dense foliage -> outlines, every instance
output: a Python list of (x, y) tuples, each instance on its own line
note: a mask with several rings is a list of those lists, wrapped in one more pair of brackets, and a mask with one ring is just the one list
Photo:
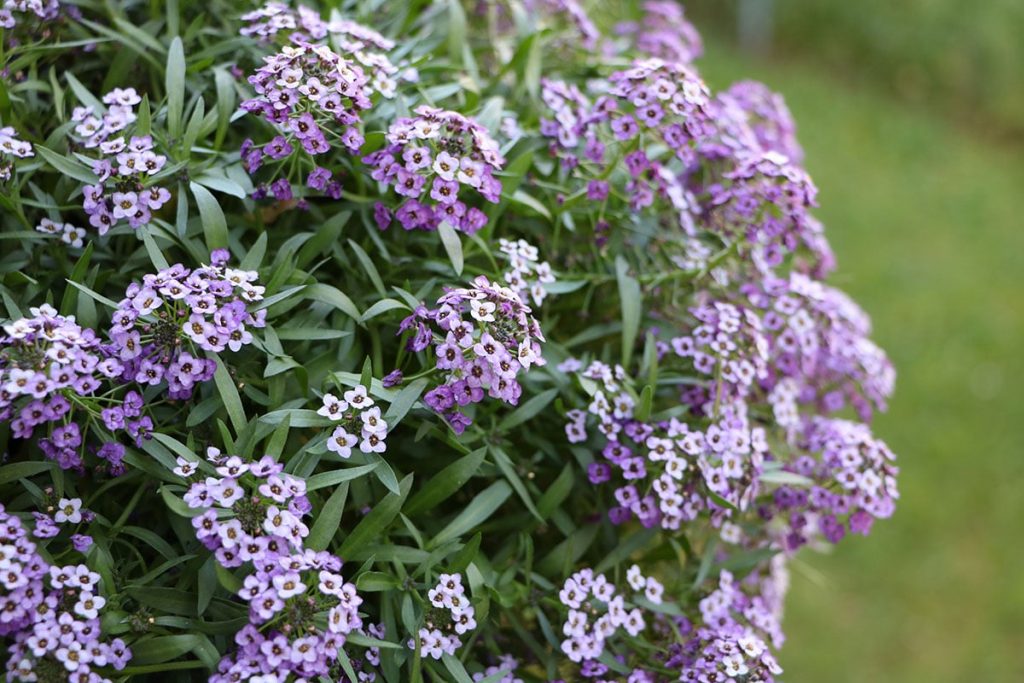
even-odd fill
[(575, 0), (351, 2), (332, 7), (175, 2), (121, 5), (7, 1), (1, 12), (0, 152), (3, 334), (0, 338), (0, 494), (0, 627), (9, 681), (191, 680), (234, 681), (776, 681), (787, 559), (804, 546), (834, 543), (892, 514), (897, 496), (893, 455), (867, 425), (892, 392), (894, 373), (857, 304), (823, 280), (834, 267), (788, 110), (779, 96), (750, 81), (713, 94), (699, 77), (700, 37), (673, 2), (650, 2), (590, 16)]

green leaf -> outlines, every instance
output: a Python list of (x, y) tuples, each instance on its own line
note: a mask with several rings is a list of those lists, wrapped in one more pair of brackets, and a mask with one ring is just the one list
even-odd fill
[(448, 0), (449, 26), (449, 34), (448, 38), (449, 46), (449, 57), (453, 64), (461, 65), (463, 61), (463, 47), (466, 43), (466, 33), (467, 25), (466, 16), (460, 0)]
[(622, 365), (629, 368), (639, 328), (641, 315), (641, 291), (638, 281), (628, 274), (628, 263), (619, 255), (616, 259), (616, 271), (622, 316)]
[(567, 497), (571, 491), (575, 479), (574, 474), (575, 466), (571, 462), (566, 464), (562, 471), (556, 479), (537, 501), (537, 508), (543, 520), (547, 520)]
[(543, 522), (543, 518), (534, 504), (531, 496), (508, 455), (498, 447), (492, 447), (491, 452), (494, 457), (496, 464), (529, 511), (538, 521)]
[(23, 478), (30, 477), (45, 471), (54, 469), (54, 462), (47, 462), (31, 461), (8, 464), (0, 467), (0, 484), (5, 484)]
[(401, 583), (397, 578), (390, 574), (382, 572), (365, 572), (358, 577), (356, 581), (356, 585), (359, 591), (371, 592), (395, 590), (400, 587)]
[(392, 298), (386, 298), (376, 302), (362, 314), (361, 319), (364, 322), (369, 320), (388, 311), (397, 309), (408, 310), (408, 308), (404, 303)]
[(328, 427), (334, 424), (330, 418), (320, 415), (316, 411), (307, 409), (284, 409), (271, 412), (258, 418), (260, 422), (271, 425), (276, 425), (287, 419), (292, 427), (302, 428), (307, 427)]
[(189, 187), (196, 200), (200, 215), (207, 247), (211, 251), (217, 248), (228, 248), (228, 235), (226, 221), (223, 211), (214, 196), (204, 187), (195, 182), (190, 182)]
[(337, 553), (343, 560), (352, 556), (354, 552), (373, 541), (384, 540), (382, 534), (398, 515), (411, 488), (413, 480), (413, 475), (409, 474), (401, 481), (399, 494), (390, 493), (378, 502), (373, 508), (359, 523), (345, 539)]
[(473, 683), (473, 679), (469, 675), (461, 661), (452, 655), (445, 653), (442, 656), (442, 661), (449, 672), (453, 677), (455, 683)]
[(35, 149), (48, 163), (62, 174), (89, 185), (93, 185), (97, 183), (98, 179), (91, 169), (79, 160), (66, 156), (60, 154), (40, 145), (35, 145)]
[(558, 394), (558, 389), (549, 389), (528, 400), (514, 411), (501, 420), (498, 426), (499, 431), (508, 431), (534, 417), (548, 406)]
[(466, 455), (449, 465), (436, 474), (430, 480), (416, 495), (412, 497), (403, 512), (410, 517), (429, 511), (459, 490), (476, 472), (484, 460), (487, 449), (481, 448)]
[(496, 482), (475, 497), (471, 503), (464, 508), (462, 512), (434, 537), (427, 548), (436, 548), (451, 540), (453, 540), (474, 529), (490, 518), (512, 493), (512, 489), (506, 481), (501, 480)]
[(169, 265), (167, 261), (151, 233), (150, 229), (148, 227), (144, 228), (140, 228), (138, 232), (140, 234), (147, 252), (154, 267), (158, 270), (166, 269)]
[(323, 302), (343, 312), (356, 321), (360, 321), (362, 317), (358, 309), (349, 297), (335, 287), (321, 283), (308, 286), (304, 293), (304, 297), (310, 299)]
[(174, 493), (165, 486), (160, 488), (160, 494), (165, 504), (170, 510), (181, 517), (190, 518), (199, 516), (205, 511), (199, 508), (195, 509), (191, 508), (180, 498), (173, 494)]
[(93, 299), (107, 306), (112, 309), (117, 309), (118, 304), (111, 300), (99, 294), (83, 284), (67, 279), (67, 283), (90, 296)]
[(210, 556), (199, 570), (197, 580), (197, 613), (200, 617), (204, 614), (212, 599), (218, 585), (216, 570), (217, 561), (215, 557)]
[(191, 651), (200, 645), (203, 637), (195, 633), (185, 635), (177, 635), (159, 636), (139, 642), (135, 642), (131, 644), (132, 657), (131, 662), (136, 665), (164, 663), (173, 660)]
[(372, 260), (362, 248), (359, 244), (349, 239), (348, 243), (363, 267), (370, 279), (377, 292), (382, 296), (386, 296), (386, 289), (377, 269)]
[(216, 387), (236, 433), (240, 433), (246, 426), (247, 422), (237, 387), (222, 360), (217, 355), (213, 356), (217, 366), (214, 377)]
[(387, 422), (389, 430), (393, 430), (404, 418), (415, 403), (420, 397), (423, 391), (429, 383), (428, 379), (424, 378), (419, 378), (401, 389), (401, 390), (392, 402), (384, 416), (385, 423)]
[(316, 551), (325, 550), (338, 530), (348, 493), (349, 486), (347, 481), (342, 483), (335, 490), (319, 512), (315, 517), (316, 521), (311, 529), (309, 534), (305, 541), (305, 546)]
[(531, 210), (550, 221), (552, 220), (551, 214), (547, 207), (534, 197), (521, 190), (517, 190), (512, 195), (510, 199), (514, 202)]
[(186, 66), (182, 39), (177, 36), (172, 40), (168, 53), (165, 80), (165, 84), (167, 99), (167, 124), (170, 135), (175, 138), (179, 137), (182, 132), (182, 116), (184, 107)]
[(461, 241), (458, 234), (452, 226), (446, 221), (442, 221), (438, 227), (438, 232), (441, 238), (443, 246), (451, 262), (456, 275), (461, 276), (464, 265), (464, 259)]
[(321, 473), (308, 478), (306, 486), (307, 491), (311, 491), (339, 484), (343, 482), (352, 480), (368, 474), (377, 468), (379, 463), (364, 465)]

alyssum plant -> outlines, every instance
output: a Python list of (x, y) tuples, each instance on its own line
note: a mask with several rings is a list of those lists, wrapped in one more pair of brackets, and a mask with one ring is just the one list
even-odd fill
[(858, 306), (823, 280), (834, 267), (789, 113), (779, 96), (751, 81), (712, 93), (697, 73), (700, 39), (673, 2), (611, 3), (594, 23), (576, 0), (377, 0), (241, 7), (225, 0), (110, 3), (6, 0), (0, 10), (0, 293), (4, 317), (0, 347), (0, 626), (7, 681), (382, 681), (745, 682), (777, 680), (787, 559), (804, 546), (836, 542), (892, 514), (896, 493), (894, 456), (866, 425), (892, 392), (894, 373)]

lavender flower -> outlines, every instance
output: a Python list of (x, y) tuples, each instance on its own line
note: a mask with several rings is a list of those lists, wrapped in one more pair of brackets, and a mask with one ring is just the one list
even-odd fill
[[(31, 144), (18, 138), (16, 130), (12, 126), (0, 127), (0, 183), (6, 183), (13, 175), (15, 167), (15, 159), (31, 158), (35, 155)], [(4, 28), (2, 12), (10, 10), (0, 10), (0, 28)]]
[(73, 248), (81, 248), (84, 243), (84, 239), (86, 231), (69, 223), (61, 223), (55, 222), (47, 218), (42, 218), (36, 230), (42, 233), (58, 236), (62, 242)]
[(690, 64), (703, 54), (703, 42), (695, 27), (685, 18), (682, 6), (676, 2), (661, 0), (648, 0), (642, 4), (643, 15), (640, 22), (617, 26), (617, 33), (632, 38), (637, 51), (648, 56), (679, 64)]
[[(332, 147), (332, 143), (339, 143), (352, 153), (357, 153), (365, 141), (360, 128), (362, 111), (370, 108), (372, 91), (363, 68), (352, 55), (341, 56), (323, 45), (302, 44), (282, 47), (279, 53), (265, 58), (265, 63), (248, 80), (258, 95), (242, 103), (242, 109), (268, 120), (278, 128), (278, 135), (260, 147), (247, 140), (240, 151), (248, 173), (253, 174), (266, 163), (274, 163), (279, 167), (296, 154), (300, 155), (304, 165), (318, 168), (312, 158), (327, 153)], [(340, 198), (341, 184), (333, 180), (321, 184), (333, 198)], [(294, 178), (278, 178), (287, 186)], [(278, 200), (282, 199), (280, 191), (275, 190)]]
[(798, 165), (803, 159), (803, 151), (796, 138), (796, 126), (791, 114), (782, 97), (763, 84), (755, 81), (742, 81), (734, 84), (714, 98), (716, 126), (721, 130), (722, 142), (728, 145), (732, 153), (739, 155), (769, 152), (777, 152)]
[[(78, 408), (85, 406), (88, 421), (103, 410), (123, 411), (118, 399), (104, 395), (99, 389), (120, 384), (117, 379), (124, 371), (124, 365), (102, 344), (93, 330), (80, 327), (73, 318), (60, 315), (46, 304), (29, 310), (33, 316), (5, 325), (0, 340), (0, 420), (9, 420), (13, 435), (21, 440), (32, 437), (37, 427), (47, 427), (48, 435), (37, 442), (43, 452), (65, 469), (82, 468), (87, 434), (74, 419)], [(126, 429), (127, 425), (123, 420), (105, 425), (111, 433)]]
[[(573, 662), (581, 665), (585, 676), (587, 671), (594, 672), (601, 668), (597, 661), (605, 651), (606, 643), (621, 632), (635, 638), (647, 628), (644, 610), (627, 601), (628, 597), (620, 593), (604, 574), (598, 574), (585, 567), (566, 579), (558, 595), (559, 601), (568, 611), (561, 631), (566, 637), (561, 644), (561, 651)], [(638, 567), (634, 564), (629, 573), (629, 582), (634, 591), (657, 597), (650, 602), (660, 603), (664, 587), (655, 578), (642, 576)]]
[[(423, 317), (434, 321), (445, 336), (435, 342), (436, 368), (444, 372), (444, 381), (425, 395), (424, 399), (428, 406), (447, 417), (458, 434), (471, 422), (462, 410), (465, 406), (482, 401), (486, 395), (512, 405), (518, 402), (521, 392), (517, 376), (531, 367), (544, 365), (540, 344), (544, 339), (539, 325), (531, 314), (531, 310), (512, 290), (492, 284), (484, 275), (474, 279), (473, 287), (451, 290), (439, 299), (437, 310), (422, 313)], [(418, 316), (415, 312), (406, 323)]]
[(820, 231), (812, 222), (808, 211), (816, 205), (816, 188), (808, 175), (777, 152), (768, 152), (758, 155), (741, 158), (736, 169), (725, 173), (723, 183), (709, 187), (708, 223), (710, 231), (740, 244), (742, 251), (748, 255), (759, 269), (766, 272), (780, 265), (787, 253), (795, 252), (801, 245), (815, 245), (819, 240)]
[(65, 680), (111, 682), (93, 672), (93, 666), (123, 670), (132, 654), (121, 639), (106, 642), (101, 640), (100, 615), (107, 601), (100, 594), (100, 575), (85, 565), (49, 566), (36, 552), (35, 545), (28, 540), (18, 520), (0, 506), (0, 634), (13, 640), (7, 649), (7, 681)]
[(894, 465), (895, 456), (884, 443), (876, 439), (865, 425), (840, 419), (814, 418), (807, 422), (800, 439), (801, 446), (811, 455), (802, 455), (784, 466), (786, 470), (805, 477), (813, 483), (809, 491), (783, 485), (774, 491), (771, 503), (763, 511), (764, 516), (781, 518), (785, 525), (781, 532), (777, 532), (780, 545), (788, 551), (795, 551), (817, 534), (834, 544), (850, 532), (868, 535), (875, 519), (888, 518), (892, 514), (899, 495), (896, 483), (898, 468)]
[(765, 429), (751, 426), (742, 400), (720, 403), (713, 421), (705, 430), (696, 429), (674, 418), (656, 423), (642, 422), (635, 418), (635, 393), (629, 385), (625, 371), (620, 366), (613, 369), (600, 362), (593, 362), (580, 375), (592, 385), (592, 401), (586, 410), (569, 410), (566, 432), (570, 444), (587, 441), (587, 413), (596, 417), (603, 438), (602, 457), (588, 473), (592, 483), (599, 484), (610, 480), (615, 471), (623, 482), (613, 491), (618, 505), (609, 510), (609, 518), (617, 525), (635, 517), (645, 526), (676, 530), (685, 522), (692, 521), (703, 511), (710, 511), (713, 526), (720, 526), (738, 510), (748, 509), (759, 491), (758, 481), (768, 449)]
[(55, 22), (67, 8), (57, 0), (6, 0), (0, 10), (0, 29), (11, 30), (25, 29), (32, 32), (27, 37), (31, 38), (42, 34), (41, 27)]
[[(791, 273), (788, 278), (766, 277), (758, 283), (746, 284), (743, 289), (751, 304), (764, 311), (762, 315), (769, 351), (773, 377), (778, 379), (772, 404), (777, 413), (786, 411), (785, 402), (813, 402), (820, 411), (835, 412), (851, 404), (862, 420), (869, 420), (874, 410), (884, 410), (895, 384), (895, 372), (885, 353), (869, 339), (871, 328), (867, 315), (845, 294), (799, 273)], [(786, 426), (795, 426), (791, 418)]]
[(71, 120), (77, 122), (72, 138), (87, 149), (99, 151), (100, 157), (92, 161), (92, 169), (99, 179), (99, 183), (83, 188), (83, 209), (89, 217), (90, 224), (101, 236), (124, 219), (134, 230), (149, 223), (154, 212), (158, 211), (172, 198), (169, 191), (154, 178), (166, 165), (167, 157), (157, 152), (154, 140), (150, 134), (126, 137), (125, 132), (138, 119), (133, 108), (141, 102), (141, 96), (132, 88), (116, 88), (102, 97), (107, 110), (98, 113), (90, 106), (81, 106), (74, 109)]
[(716, 385), (713, 393), (718, 400), (728, 397), (745, 395), (758, 379), (764, 379), (767, 374), (768, 342), (762, 333), (761, 319), (751, 310), (739, 308), (731, 304), (718, 302), (693, 308), (691, 312), (700, 323), (689, 335), (672, 338), (670, 346), (677, 356), (692, 359), (693, 365), (698, 372), (715, 378)]
[(213, 264), (192, 270), (176, 264), (155, 274), (144, 275), (141, 283), (132, 282), (115, 312), (111, 332), (114, 352), (124, 365), (123, 378), (147, 385), (166, 383), (171, 398), (188, 398), (196, 385), (212, 378), (215, 368), (214, 361), (201, 357), (201, 352), (219, 353), (226, 350), (237, 351), (252, 341), (251, 329), (265, 326), (265, 309), (251, 314), (246, 305), (263, 299), (264, 287), (255, 283), (258, 276), (256, 272), (233, 269), (224, 265), (227, 257), (217, 254)]
[[(505, 160), (499, 151), (497, 143), (483, 126), (472, 119), (457, 113), (422, 105), (415, 110), (416, 117), (400, 119), (390, 126), (386, 138), (388, 144), (382, 149), (364, 157), (363, 161), (371, 166), (373, 179), (392, 188), (406, 200), (392, 213), (405, 230), (421, 229), (433, 230), (443, 221), (466, 233), (476, 232), (486, 224), (487, 218), (481, 210), (466, 203), (467, 189), (493, 203), (500, 199), (501, 183), (493, 174), (504, 166)], [(383, 207), (384, 211), (377, 222), (386, 226), (392, 214), (390, 210)]]
[(407, 642), (410, 649), (419, 649), (420, 656), (440, 659), (444, 654), (453, 655), (462, 644), (460, 637), (476, 628), (475, 610), (466, 594), (460, 574), (440, 574), (437, 585), (427, 593), (431, 607), (426, 616), (424, 626), (418, 630), (417, 638), (412, 638)]
[(700, 602), (701, 624), (692, 631), (691, 637), (681, 648), (677, 646), (672, 649), (669, 665), (680, 668), (680, 681), (755, 680), (772, 683), (782, 671), (771, 652), (766, 638), (776, 647), (781, 646), (783, 638), (779, 626), (781, 615), (781, 593), (776, 576), (760, 577), (755, 571), (741, 583), (735, 581), (731, 573), (723, 570), (719, 577), (719, 586)]
[(548, 262), (539, 262), (539, 253), (537, 248), (522, 240), (514, 242), (501, 238), (498, 243), (501, 254), (508, 260), (510, 269), (504, 273), (503, 277), (508, 286), (524, 301), (529, 297), (536, 306), (540, 306), (549, 294), (543, 285), (554, 283), (556, 279)]

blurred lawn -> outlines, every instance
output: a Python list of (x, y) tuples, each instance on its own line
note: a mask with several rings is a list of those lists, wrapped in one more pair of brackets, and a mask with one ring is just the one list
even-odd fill
[(821, 66), (744, 59), (714, 41), (699, 67), (714, 88), (740, 78), (758, 78), (784, 94), (795, 116), (810, 170), (820, 189), (820, 212), (840, 263), (834, 282), (855, 297), (874, 318), (876, 340), (889, 351), (900, 375), (891, 411), (877, 420), (874, 428), (900, 456), (902, 500), (893, 519), (878, 523), (871, 537), (846, 539), (830, 557), (804, 553), (794, 567), (785, 626), (789, 639), (781, 657), (790, 683), (1024, 682), (1024, 396), (1024, 218), (1024, 148), (998, 148), (944, 122), (941, 112), (906, 108), (868, 91), (852, 90)]

